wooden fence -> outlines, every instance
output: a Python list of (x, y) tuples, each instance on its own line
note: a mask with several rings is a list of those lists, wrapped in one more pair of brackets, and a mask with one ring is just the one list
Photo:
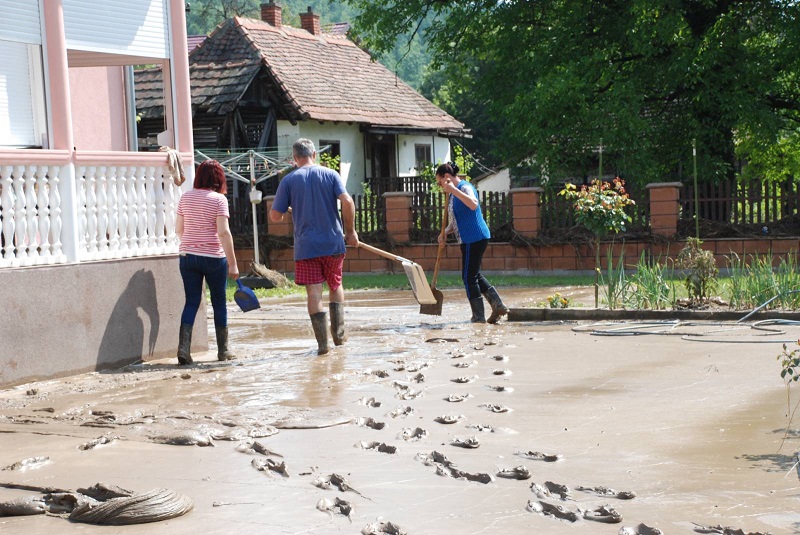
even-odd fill
[(800, 189), (794, 179), (779, 183), (774, 181), (744, 180), (740, 179), (714, 183), (699, 183), (696, 200), (693, 183), (685, 183), (680, 195), (681, 220), (693, 220), (696, 212), (701, 219), (734, 225), (772, 224), (786, 218), (796, 215), (800, 204)]
[[(555, 187), (546, 187), (541, 195), (541, 205), (540, 209), (542, 229), (551, 231), (561, 229), (567, 229), (576, 225), (573, 203), (564, 196), (559, 194), (564, 188), (563, 184), (559, 184)], [(625, 187), (631, 199), (635, 201), (634, 205), (628, 207), (626, 211), (631, 217), (631, 222), (626, 225), (627, 231), (636, 232), (646, 230), (649, 225), (649, 200), (647, 191), (643, 188), (639, 188), (626, 183)]]

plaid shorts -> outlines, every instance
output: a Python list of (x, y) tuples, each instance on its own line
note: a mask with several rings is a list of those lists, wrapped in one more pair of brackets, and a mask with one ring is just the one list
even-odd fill
[(336, 290), (342, 285), (342, 277), (344, 254), (339, 254), (295, 261), (295, 283), (299, 285), (307, 285), (320, 284), (326, 281), (331, 292)]

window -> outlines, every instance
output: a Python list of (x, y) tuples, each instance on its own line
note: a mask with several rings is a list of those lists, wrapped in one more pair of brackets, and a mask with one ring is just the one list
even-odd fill
[(431, 164), (432, 162), (431, 145), (427, 144), (415, 144), (415, 167), (418, 173)]
[(3, 60), (0, 64), (0, 146), (13, 147), (40, 147), (48, 145), (45, 138), (46, 124), (44, 97), (44, 88), (41, 53), (41, 47), (33, 44), (0, 40), (0, 56)]
[(321, 151), (324, 147), (329, 146), (329, 149), (319, 154), (319, 162), (320, 164), (340, 172), (340, 164), (341, 156), (340, 141), (336, 140), (324, 140), (320, 139), (318, 150)]

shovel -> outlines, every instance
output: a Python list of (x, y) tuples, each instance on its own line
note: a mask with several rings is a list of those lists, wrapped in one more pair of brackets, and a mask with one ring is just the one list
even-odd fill
[[(431, 291), (436, 300), (436, 304), (420, 304), (420, 314), (433, 315), (439, 316), (442, 314), (443, 294), (436, 286), (440, 263), (442, 253), (445, 247), (445, 243), (439, 243), (433, 276), (431, 282)], [(443, 235), (448, 223), (448, 200), (446, 197), (445, 201), (442, 220), (442, 233)]]
[(361, 242), (358, 246), (373, 253), (388, 259), (401, 262), (408, 278), (413, 293), (417, 301), (422, 305), (432, 305), (436, 303), (437, 299), (433, 294), (423, 270), (420, 265), (407, 259), (382, 250)]

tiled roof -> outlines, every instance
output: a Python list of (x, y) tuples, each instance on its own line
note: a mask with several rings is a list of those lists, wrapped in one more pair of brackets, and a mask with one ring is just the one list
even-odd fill
[(189, 53), (195, 48), (201, 44), (207, 37), (206, 35), (191, 35), (187, 37), (187, 47)]
[[(189, 55), (192, 101), (193, 107), (223, 114), (232, 110), (261, 67), (279, 90), (282, 108), (295, 120), (310, 120), (360, 123), (380, 127), (391, 127), (442, 131), (455, 134), (464, 131), (464, 125), (426, 99), (344, 36), (326, 34), (315, 36), (302, 29), (285, 26), (278, 28), (259, 20), (235, 17), (224, 22)], [(143, 117), (160, 117), (163, 113), (160, 69), (145, 69), (136, 72), (136, 93), (137, 109)]]

